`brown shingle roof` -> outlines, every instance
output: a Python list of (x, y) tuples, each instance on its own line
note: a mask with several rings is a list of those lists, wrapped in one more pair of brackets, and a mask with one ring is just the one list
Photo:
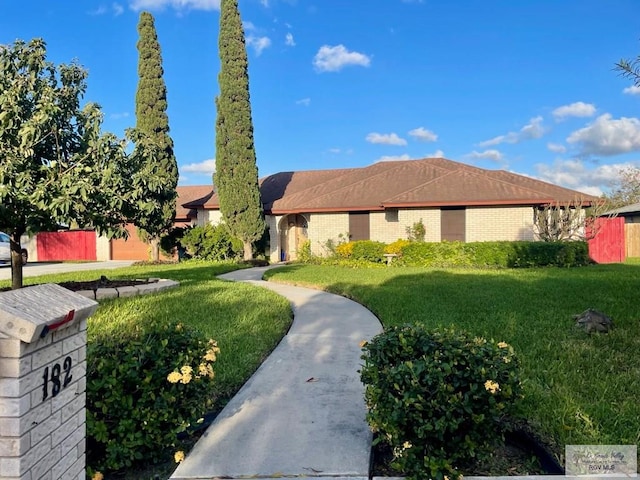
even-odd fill
[(205, 203), (213, 194), (213, 187), (210, 185), (200, 185), (198, 186), (179, 186), (176, 188), (177, 192), (176, 207), (176, 215), (175, 222), (188, 221), (192, 218), (196, 218), (196, 211), (198, 207), (202, 207)]
[[(362, 210), (382, 210), (386, 208), (395, 208), (476, 205), (514, 205), (518, 204), (539, 205), (555, 202), (568, 203), (580, 198), (587, 202), (594, 201), (594, 197), (528, 177), (504, 171), (487, 170), (440, 158), (417, 160), (379, 162), (363, 168), (286, 172), (269, 176), (261, 180), (261, 197), (267, 213), (278, 214), (309, 212), (351, 211)], [(205, 204), (205, 208), (219, 208), (217, 196), (213, 195)]]

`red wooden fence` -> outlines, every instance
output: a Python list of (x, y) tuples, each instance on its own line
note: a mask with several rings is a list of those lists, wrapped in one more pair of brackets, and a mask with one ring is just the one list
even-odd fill
[(594, 228), (597, 233), (593, 239), (588, 242), (590, 258), (598, 263), (617, 263), (622, 262), (626, 259), (625, 248), (625, 221), (623, 217), (618, 217), (614, 218), (598, 218), (595, 223)]
[(38, 261), (88, 260), (97, 260), (96, 243), (96, 231), (79, 231), (47, 232), (40, 232), (37, 236), (37, 243)]

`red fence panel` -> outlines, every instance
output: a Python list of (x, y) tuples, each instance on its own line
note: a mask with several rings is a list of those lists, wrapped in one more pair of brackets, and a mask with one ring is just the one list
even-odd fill
[(79, 231), (45, 232), (40, 232), (37, 236), (37, 243), (38, 261), (88, 260), (97, 260), (96, 241), (96, 231)]
[(589, 254), (592, 260), (598, 263), (617, 263), (624, 262), (626, 256), (625, 251), (625, 221), (623, 217), (617, 217), (615, 218), (597, 218), (593, 227), (597, 233), (588, 243), (589, 249)]

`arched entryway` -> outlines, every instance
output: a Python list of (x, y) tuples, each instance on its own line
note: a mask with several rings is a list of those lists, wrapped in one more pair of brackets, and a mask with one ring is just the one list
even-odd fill
[(298, 253), (303, 245), (308, 239), (308, 221), (302, 214), (291, 214), (282, 218), (280, 222), (280, 257), (281, 261), (289, 261), (298, 259)]

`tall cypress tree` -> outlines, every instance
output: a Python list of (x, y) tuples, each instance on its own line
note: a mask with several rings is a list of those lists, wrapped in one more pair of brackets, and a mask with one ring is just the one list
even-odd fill
[(237, 0), (221, 0), (220, 7), (219, 50), (221, 68), (218, 79), (220, 92), (216, 100), (217, 113), (216, 126), (216, 170), (214, 183), (216, 187), (223, 219), (228, 225), (233, 235), (241, 239), (244, 245), (244, 257), (246, 261), (253, 257), (252, 244), (261, 237), (265, 229), (265, 225), (259, 189), (249, 91), (248, 64), (244, 35)]
[(136, 96), (136, 135), (139, 157), (143, 159), (138, 172), (144, 177), (143, 181), (148, 187), (148, 196), (139, 200), (139, 213), (133, 221), (151, 245), (152, 260), (157, 261), (159, 257), (159, 237), (171, 228), (175, 215), (176, 188), (178, 179), (178, 169), (173, 150), (173, 142), (169, 134), (169, 125), (167, 111), (167, 93), (163, 75), (161, 52), (152, 14), (148, 12), (141, 12), (138, 27), (139, 38), (137, 46), (139, 56), (138, 65), (139, 80)]

